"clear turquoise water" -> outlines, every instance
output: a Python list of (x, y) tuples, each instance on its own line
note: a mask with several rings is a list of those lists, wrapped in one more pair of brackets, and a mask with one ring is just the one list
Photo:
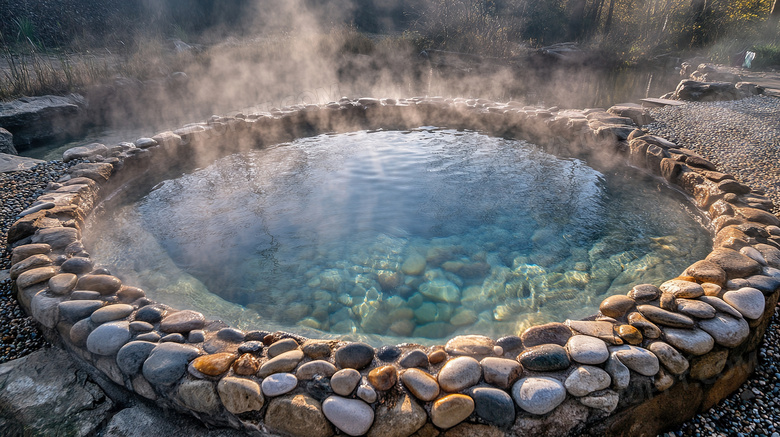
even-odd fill
[(284, 329), (316, 335), (346, 335), (363, 339), (401, 337), (423, 341), (467, 332), (498, 336), (519, 332), (530, 324), (593, 315), (604, 296), (626, 292), (634, 283), (659, 283), (677, 275), (689, 264), (707, 255), (712, 239), (687, 201), (658, 180), (631, 169), (599, 172), (580, 160), (557, 158), (528, 143), (451, 130), (421, 129), (409, 132), (364, 132), (308, 138), (258, 151), (225, 157), (208, 167), (163, 182), (136, 203), (125, 205), (91, 225), (87, 233), (93, 255), (126, 280), (144, 287), (154, 299), (180, 307), (191, 307), (245, 328)]

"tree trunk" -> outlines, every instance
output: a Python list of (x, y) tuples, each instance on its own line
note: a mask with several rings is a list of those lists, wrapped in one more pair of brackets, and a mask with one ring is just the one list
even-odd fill
[(614, 10), (615, 0), (610, 0), (609, 8), (608, 13), (605, 24), (604, 31), (605, 34), (609, 34), (611, 27), (613, 18), (613, 14)]
[(693, 16), (692, 25), (692, 29), (691, 46), (694, 47), (702, 45), (704, 41), (704, 31), (703, 27), (705, 16), (705, 12), (707, 4), (707, 0), (691, 0), (692, 18)]
[(770, 17), (775, 21), (776, 21), (780, 20), (780, 0), (775, 0), (773, 3), (770, 14)]

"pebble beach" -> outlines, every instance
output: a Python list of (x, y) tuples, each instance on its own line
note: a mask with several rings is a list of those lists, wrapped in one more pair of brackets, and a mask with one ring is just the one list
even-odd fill
[[(780, 98), (756, 97), (733, 102), (693, 103), (678, 107), (667, 107), (653, 110), (652, 115), (657, 120), (646, 128), (700, 154), (718, 165), (721, 170), (734, 174), (740, 181), (763, 190), (776, 204), (780, 205), (780, 119)], [(740, 389), (716, 407), (684, 424), (679, 430), (665, 434), (669, 436), (780, 436), (780, 419), (776, 410), (780, 392), (780, 370), (777, 363), (780, 358), (778, 326), (778, 312), (776, 311), (760, 353), (761, 359), (756, 374)], [(14, 299), (7, 273), (10, 255), (4, 246), (0, 250), (0, 363), (19, 358), (45, 346), (45, 342), (31, 319), (24, 314)], [(67, 166), (61, 162), (53, 161), (38, 166), (28, 171), (0, 174), (0, 239), (5, 243), (6, 232), (21, 211), (28, 207), (41, 193), (49, 182), (58, 179)]]

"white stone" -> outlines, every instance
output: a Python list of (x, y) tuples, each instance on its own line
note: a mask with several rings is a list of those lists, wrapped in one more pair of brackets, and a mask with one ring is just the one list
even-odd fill
[(517, 405), (523, 410), (532, 414), (542, 415), (548, 413), (554, 409), (564, 401), (566, 397), (566, 388), (557, 380), (550, 377), (527, 377), (516, 382), (512, 389), (512, 396)]
[(370, 406), (361, 400), (344, 398), (339, 396), (331, 396), (323, 401), (322, 406), (323, 413), (329, 421), (346, 434), (353, 436), (359, 436), (366, 433), (373, 423), (374, 419), (374, 412)]
[(634, 346), (625, 345), (610, 348), (610, 350), (621, 362), (631, 370), (645, 376), (653, 376), (659, 371), (660, 365), (657, 357), (651, 352), (646, 349)]
[(665, 328), (663, 330), (667, 343), (681, 351), (695, 355), (702, 355), (710, 351), (714, 346), (714, 339), (706, 332), (697, 328), (691, 329)]
[(600, 339), (586, 335), (574, 335), (567, 341), (566, 348), (572, 360), (584, 364), (600, 364), (606, 362), (609, 357), (609, 352), (606, 343)]
[(732, 348), (740, 345), (746, 340), (750, 332), (750, 328), (747, 322), (742, 318), (735, 318), (719, 312), (714, 318), (700, 321), (699, 327), (712, 336), (716, 343), (723, 346)]
[(263, 380), (261, 385), (263, 394), (270, 397), (277, 396), (287, 393), (295, 389), (298, 383), (298, 380), (296, 376), (290, 373), (279, 373), (270, 375)]
[(762, 292), (754, 288), (746, 287), (735, 291), (728, 291), (723, 296), (724, 301), (735, 308), (745, 317), (751, 319), (757, 319), (762, 316), (765, 308), (765, 299)]
[(576, 368), (567, 378), (564, 383), (564, 386), (571, 395), (579, 397), (584, 396), (596, 391), (605, 389), (609, 387), (611, 383), (611, 378), (607, 372), (600, 368), (594, 366), (584, 365)]
[(470, 357), (458, 357), (448, 361), (439, 372), (437, 379), (440, 386), (444, 391), (453, 393), (477, 384), (480, 379), (482, 374), (481, 367), (478, 361)]

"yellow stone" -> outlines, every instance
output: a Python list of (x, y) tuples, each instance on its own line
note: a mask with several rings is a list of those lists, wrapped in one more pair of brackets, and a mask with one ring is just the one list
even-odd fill
[(217, 376), (227, 372), (231, 365), (236, 359), (236, 355), (231, 353), (218, 353), (214, 354), (201, 356), (192, 361), (192, 365), (195, 369), (204, 374), (210, 376)]
[(393, 366), (387, 365), (373, 369), (369, 372), (368, 379), (373, 387), (379, 390), (388, 390), (394, 386), (397, 380), (397, 374), (396, 370)]
[(233, 364), (233, 369), (236, 374), (246, 376), (255, 374), (258, 370), (260, 366), (259, 360), (249, 353), (245, 353), (240, 356)]
[(643, 341), (643, 337), (641, 332), (635, 327), (630, 325), (622, 325), (618, 327), (618, 335), (625, 341), (629, 344), (634, 345), (639, 345)]
[(431, 419), (434, 425), (440, 428), (449, 428), (458, 424), (467, 418), (474, 410), (474, 402), (472, 398), (466, 395), (460, 394), (452, 394), (443, 397), (434, 402), (431, 411)]

